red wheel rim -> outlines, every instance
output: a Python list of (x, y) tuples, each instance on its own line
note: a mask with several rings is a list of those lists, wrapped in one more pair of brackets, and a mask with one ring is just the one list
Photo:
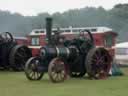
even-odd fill
[(90, 70), (88, 71), (90, 76), (97, 79), (103, 79), (107, 78), (109, 71), (111, 67), (111, 60), (112, 62), (111, 56), (110, 56), (108, 51), (106, 49), (102, 48), (97, 48), (90, 50), (93, 52), (90, 52), (88, 58), (90, 60), (87, 60), (89, 64), (87, 64), (87, 68), (90, 68), (86, 70)]

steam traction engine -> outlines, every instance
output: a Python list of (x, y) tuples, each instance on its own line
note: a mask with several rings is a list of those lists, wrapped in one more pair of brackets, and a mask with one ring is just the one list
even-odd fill
[(0, 68), (3, 69), (10, 69), (10, 68), (16, 71), (18, 71), (23, 70), (25, 63), (31, 56), (32, 55), (30, 50), (27, 46), (23, 45), (18, 45), (14, 40), (12, 35), (10, 34), (12, 33), (7, 32), (3, 32), (1, 33), (0, 34)]
[[(82, 77), (87, 73), (90, 78), (95, 79), (102, 79), (107, 77), (108, 75), (109, 70), (111, 66), (111, 63), (112, 59), (107, 50), (103, 48), (95, 48), (94, 44), (93, 43), (93, 37), (91, 33), (87, 30), (83, 30), (81, 31), (79, 36), (76, 38), (72, 40), (65, 40), (65, 38), (58, 33), (54, 33), (54, 35), (50, 35), (52, 34), (51, 30), (52, 26), (52, 20), (51, 18), (47, 18), (46, 21), (46, 29), (47, 45), (41, 48), (40, 51), (40, 56), (38, 57), (31, 57), (27, 62), (25, 66), (25, 71), (26, 77), (30, 80), (40, 80), (45, 72), (48, 72), (48, 74), (52, 82), (61, 82), (65, 80), (68, 74), (72, 77)], [(87, 37), (84, 36), (85, 32), (88, 32)]]

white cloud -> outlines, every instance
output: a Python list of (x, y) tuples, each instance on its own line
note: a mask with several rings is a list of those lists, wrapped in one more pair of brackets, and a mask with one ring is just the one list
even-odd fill
[(12, 12), (18, 12), (24, 15), (35, 15), (41, 12), (46, 12), (53, 13), (58, 11), (61, 12), (65, 11), (69, 9), (78, 8), (82, 8), (86, 6), (92, 6), (96, 7), (101, 6), (107, 9), (108, 9), (112, 8), (115, 4), (122, 3), (128, 3), (128, 0), (0, 0), (0, 9), (4, 10), (8, 10)]

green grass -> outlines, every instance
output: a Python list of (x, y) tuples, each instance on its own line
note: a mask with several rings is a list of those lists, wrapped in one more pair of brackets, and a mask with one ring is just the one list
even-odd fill
[[(111, 77), (106, 80), (89, 80), (85, 78), (79, 79), (73, 79), (71, 78), (67, 80), (63, 83), (54, 84), (49, 80), (47, 75), (45, 75), (43, 79), (39, 81), (31, 81), (27, 80), (23, 72), (0, 72), (0, 96), (128, 96), (128, 74), (124, 75), (126, 76)], [(128, 68), (126, 68), (122, 70), (126, 72), (124, 73), (128, 73)]]

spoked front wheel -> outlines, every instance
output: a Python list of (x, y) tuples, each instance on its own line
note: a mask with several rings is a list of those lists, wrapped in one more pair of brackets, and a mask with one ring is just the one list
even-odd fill
[(40, 63), (40, 59), (36, 57), (32, 57), (26, 62), (25, 67), (25, 71), (26, 77), (30, 80), (40, 80), (42, 77), (44, 73), (41, 69), (42, 69), (42, 67)]
[(49, 65), (48, 70), (49, 78), (50, 76), (51, 81), (55, 83), (62, 82), (66, 79), (67, 75), (65, 66), (65, 62), (60, 58), (56, 58), (52, 59)]

